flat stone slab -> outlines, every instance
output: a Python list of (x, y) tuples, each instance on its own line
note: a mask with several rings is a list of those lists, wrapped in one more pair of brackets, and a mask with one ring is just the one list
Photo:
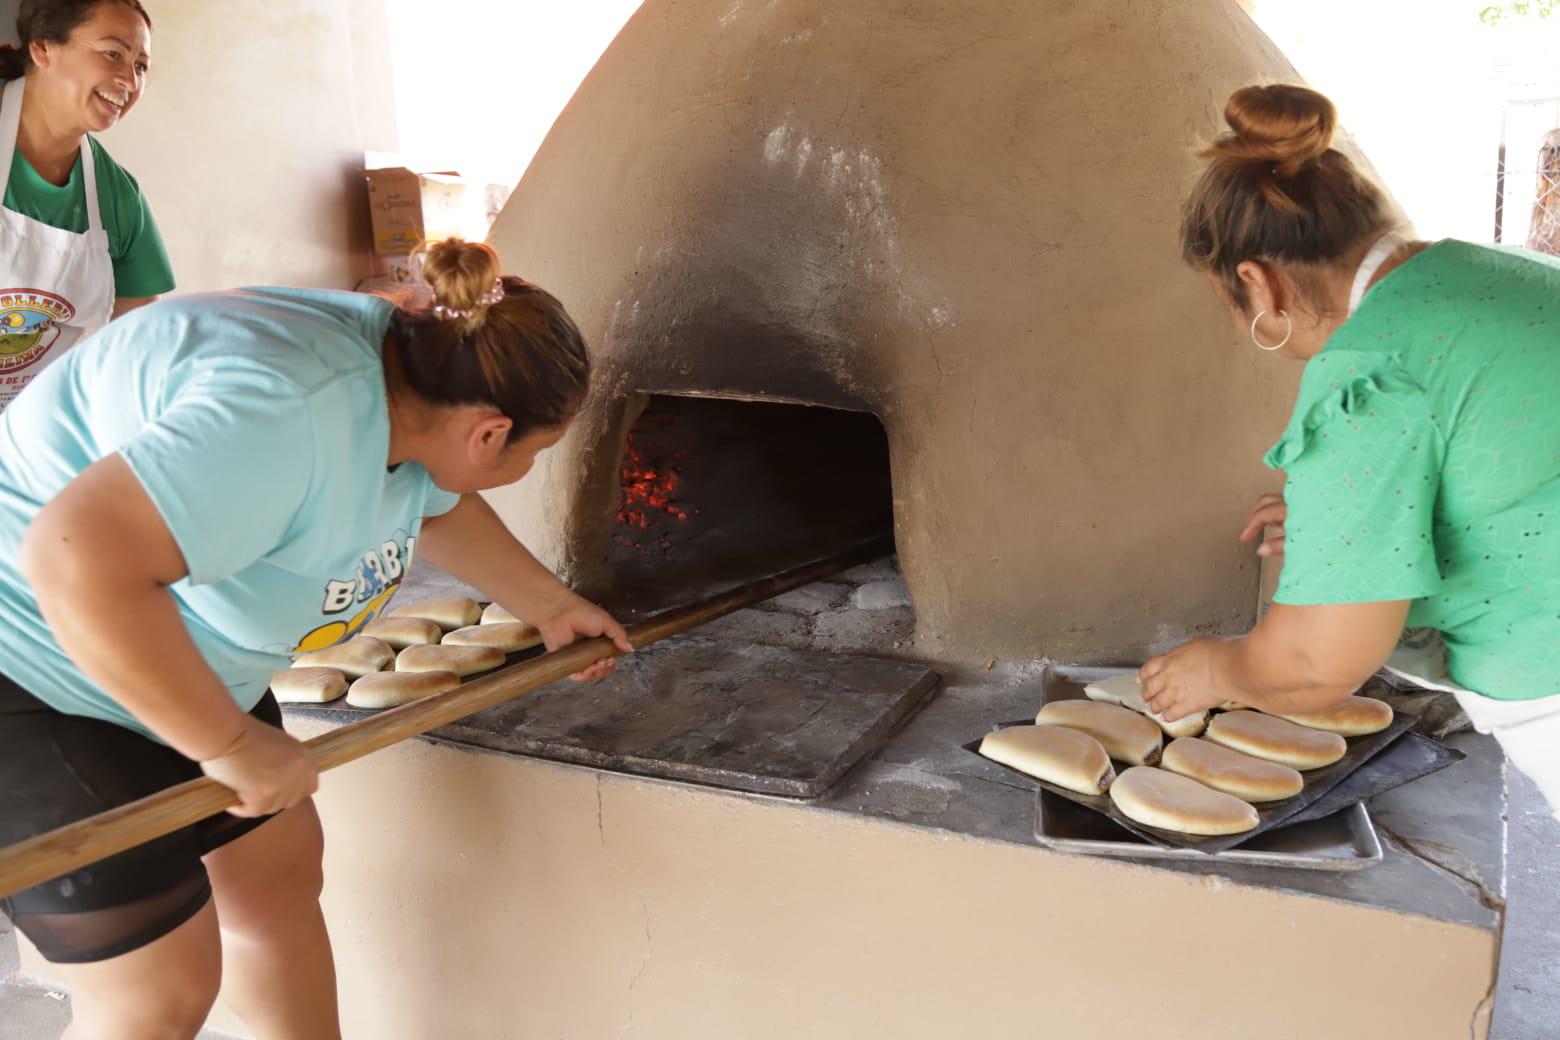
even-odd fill
[(621, 659), (616, 675), (597, 684), (556, 683), (429, 733), (436, 740), (497, 751), (517, 753), (635, 774), (803, 799), (820, 798), (852, 765), (871, 753), (936, 689), (937, 673), (917, 663), (686, 637), (661, 642)]

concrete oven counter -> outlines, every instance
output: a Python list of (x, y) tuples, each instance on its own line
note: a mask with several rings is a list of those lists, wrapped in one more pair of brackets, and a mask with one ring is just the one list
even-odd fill
[[(933, 700), (820, 800), (807, 804), (421, 740), (407, 741), (325, 775), (317, 800), (327, 833), (325, 909), (336, 950), (346, 1037), (379, 1040), (555, 1040), (1027, 1037), (1074, 1040), (1152, 1032), (1165, 1040), (1486, 1038), (1504, 913), (1504, 762), (1493, 741), (1468, 733), (1451, 739), (1467, 760), (1373, 800), (1370, 809), (1387, 848), (1384, 862), (1349, 874), (1237, 866), (1216, 861), (1148, 864), (1051, 852), (1034, 843), (1035, 793), (961, 747), (995, 722), (1025, 716), (1043, 699), (1039, 666), (945, 677)], [(892, 657), (908, 632), (892, 566), (883, 561), (705, 626), (700, 637)], [(339, 714), (291, 710), (287, 728), (304, 739), (345, 721)], [(470, 591), (436, 575), (416, 575), (406, 598)], [(54, 973), (23, 943), (24, 969), (47, 980)], [(213, 1025), (243, 1033), (220, 1004)]]
[[(1034, 794), (958, 748), (992, 720), (1015, 717), (1036, 695), (1038, 678), (991, 676), (949, 683), (911, 723), (821, 802), (801, 804), (415, 740), (326, 775), (319, 799), (328, 837), (326, 907), (338, 953), (347, 1036), (386, 1038), (796, 1037), (1103, 1036), (1151, 1029), (1165, 1038), (1484, 1037), (1502, 924), (1504, 786), (1500, 753), (1484, 737), (1453, 737), (1469, 760), (1377, 799), (1371, 809), (1389, 846), (1385, 863), (1350, 875), (1204, 864), (1149, 865), (1052, 853), (1033, 844)], [(306, 737), (330, 724), (296, 713), (288, 727)]]

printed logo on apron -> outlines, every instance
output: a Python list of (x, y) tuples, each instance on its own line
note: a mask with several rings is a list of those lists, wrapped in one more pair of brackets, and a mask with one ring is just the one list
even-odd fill
[[(56, 228), (0, 206), (0, 409), (16, 397), (34, 376), (83, 337), (104, 326), (111, 317), (115, 294), (112, 261), (101, 217), (93, 157), (89, 141), (84, 137), (80, 145), (81, 169), (89, 229), (79, 233)], [(8, 82), (0, 98), (0, 201), (9, 183), (24, 96), (25, 79)]]
[(75, 317), (75, 308), (66, 299), (40, 290), (21, 290), (17, 291), (0, 291), (0, 377), (26, 368), (45, 355), (61, 336), (61, 326), (69, 324)]

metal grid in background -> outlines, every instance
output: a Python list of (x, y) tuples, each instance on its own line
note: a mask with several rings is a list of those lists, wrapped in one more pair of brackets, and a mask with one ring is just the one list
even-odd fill
[(1494, 221), (1494, 240), (1560, 256), (1560, 97), (1509, 101), (1502, 110), (1500, 142), (1496, 165), (1496, 191)]

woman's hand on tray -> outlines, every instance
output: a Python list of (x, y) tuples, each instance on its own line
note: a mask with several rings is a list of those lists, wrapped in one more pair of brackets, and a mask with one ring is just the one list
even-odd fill
[(1163, 716), (1168, 723), (1200, 711), (1215, 708), (1227, 702), (1241, 700), (1239, 692), (1217, 681), (1216, 659), (1227, 647), (1229, 640), (1215, 637), (1202, 637), (1191, 641), (1165, 654), (1148, 660), (1138, 671), (1144, 699), (1151, 710)]

